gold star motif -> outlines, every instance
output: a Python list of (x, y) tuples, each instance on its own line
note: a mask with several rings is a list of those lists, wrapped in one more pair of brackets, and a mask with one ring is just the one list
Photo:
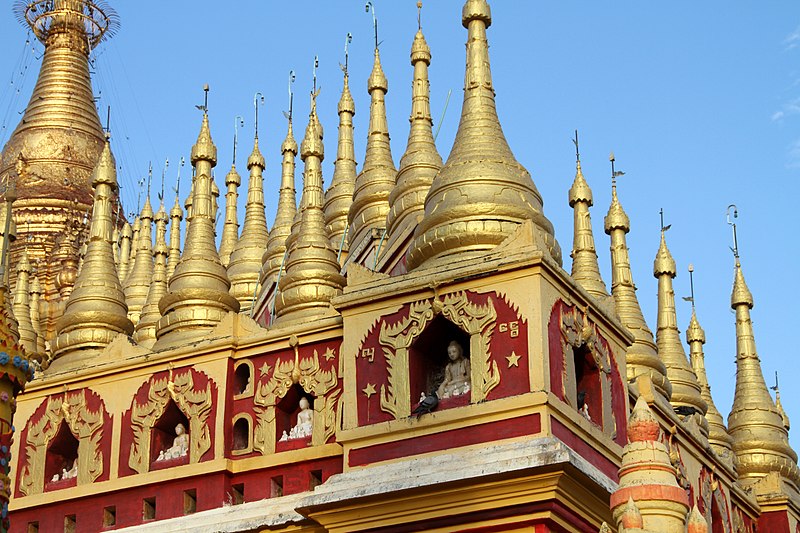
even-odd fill
[(367, 396), (368, 400), (372, 395), (376, 393), (375, 385), (371, 384), (372, 383), (367, 383), (366, 387), (361, 391)]
[(513, 350), (511, 354), (512, 355), (506, 356), (506, 358), (508, 362), (508, 368), (515, 367), (519, 367), (519, 359), (522, 357), (518, 355), (517, 356)]
[(265, 363), (261, 366), (260, 371), (261, 377), (262, 377), (268, 374), (271, 368), (269, 364), (267, 362), (263, 362)]
[(327, 362), (335, 358), (335, 354), (332, 349), (328, 347), (323, 355), (323, 356)]

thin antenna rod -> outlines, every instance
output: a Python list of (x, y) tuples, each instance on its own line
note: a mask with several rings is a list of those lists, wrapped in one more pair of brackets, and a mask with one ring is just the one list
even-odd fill
[[(730, 204), (727, 209), (726, 215), (727, 217), (727, 223), (732, 226), (733, 238), (733, 247), (731, 250), (738, 261), (739, 258), (738, 242), (737, 233), (737, 226), (734, 219), (738, 218), (738, 207), (734, 204)], [(731, 209), (733, 210), (731, 214)]]
[(434, 143), (435, 143), (443, 123), (449, 103), (452, 92), (452, 88), (448, 92), (443, 110), (442, 115), (438, 124), (434, 137)]
[(180, 159), (180, 163), (178, 169), (176, 184), (176, 188), (174, 189), (176, 193), (176, 198), (179, 198), (180, 196), (179, 192), (180, 190), (181, 170), (185, 164), (185, 160), (183, 156)]
[(422, 1), (418, 1), (417, 3), (418, 15), (418, 30), (421, 30), (421, 17)]
[(164, 167), (162, 171), (161, 184), (161, 191), (159, 197), (160, 202), (163, 203), (164, 199), (164, 192), (165, 176), (169, 165), (169, 161), (168, 157), (165, 161)]
[(107, 113), (106, 128), (106, 133), (110, 135), (110, 123), (111, 107), (109, 104), (107, 107)]
[(779, 388), (778, 371), (775, 371), (775, 386), (769, 388), (772, 390), (776, 392), (777, 393), (779, 392)]
[(149, 200), (150, 196), (151, 189), (152, 173), (152, 162), (149, 162), (148, 174), (147, 185), (147, 197)]
[(348, 73), (349, 63), (349, 45), (352, 41), (352, 33), (348, 32), (346, 36), (344, 48), (344, 54), (345, 60), (344, 65), (342, 69), (346, 78), (349, 74)]
[(694, 291), (693, 278), (694, 266), (690, 263), (688, 267), (689, 276), (690, 282), (690, 300), (693, 311), (695, 308), (695, 296)]
[[(612, 191), (616, 190), (617, 182), (617, 178), (626, 174), (622, 171), (615, 171), (615, 156), (613, 151), (609, 154), (609, 159), (611, 163), (612, 175), (611, 174), (612, 182)], [(576, 131), (576, 141), (577, 139), (577, 129)], [(576, 146), (576, 152), (577, 150), (577, 144)]]
[(576, 128), (575, 132), (575, 136), (572, 140), (573, 144), (575, 145), (576, 155), (576, 161), (580, 163), (579, 142), (578, 135), (578, 131)]
[(262, 107), (264, 105), (265, 101), (264, 95), (260, 92), (256, 92), (254, 96), (255, 119), (254, 120), (255, 135), (255, 139), (258, 139), (258, 108), (259, 96)]
[(292, 86), (296, 78), (294, 70), (290, 70), (289, 75), (288, 84), (289, 106), (289, 110), (287, 118), (291, 124), (293, 113), (293, 91)]
[(375, 49), (377, 50), (379, 45), (378, 36), (378, 23), (374, 5), (371, 1), (367, 1), (365, 7), (365, 11), (369, 13), (371, 11), (373, 22), (374, 31)]
[(210, 88), (208, 84), (204, 84), (204, 110), (206, 114), (208, 111), (208, 100), (209, 92)]
[(244, 119), (240, 116), (236, 114), (234, 121), (234, 128), (233, 151), (233, 157), (232, 166), (236, 167), (235, 166), (236, 162), (236, 156), (238, 141), (238, 129), (240, 126), (244, 126)]
[(319, 65), (319, 60), (317, 55), (315, 55), (312, 76), (313, 74), (313, 89), (312, 94), (313, 94), (317, 92), (317, 69)]
[(662, 233), (664, 230), (664, 212), (663, 208), (660, 208), (659, 215), (660, 213), (660, 226)]

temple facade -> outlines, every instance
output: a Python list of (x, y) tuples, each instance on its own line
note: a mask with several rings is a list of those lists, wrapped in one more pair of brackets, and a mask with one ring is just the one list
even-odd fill
[[(658, 286), (658, 320), (653, 331), (644, 319), (634, 284), (626, 239), (632, 225), (615, 186), (602, 223), (611, 248), (612, 278), (602, 279), (592, 221), (593, 196), (578, 155), (568, 203), (574, 212), (574, 242), (558, 243), (541, 194), (503, 135), (489, 53), (493, 16), (488, 0), (467, 0), (446, 24), (462, 24), (467, 42), (463, 105), (452, 152), (439, 154), (433, 137), (428, 72), (437, 63), (421, 29), (409, 36), (412, 95), (408, 143), (396, 166), (390, 147), (385, 98), (389, 85), (377, 45), (367, 85), (370, 103), (365, 154), (355, 154), (353, 120), (357, 107), (345, 66), (339, 99), (334, 174), (326, 190), (322, 173), (326, 149), (314, 91), (307, 120), (289, 114), (285, 139), (280, 146), (259, 145), (257, 129), (244, 180), (234, 165), (220, 185), (213, 180), (217, 157), (212, 114), (204, 105), (190, 159), (193, 170), (185, 204), (153, 206), (148, 198), (132, 225), (120, 215), (114, 135), (102, 128), (93, 104), (87, 59), (89, 50), (114, 31), (117, 17), (107, 5), (90, 0), (37, 0), (16, 7), (46, 47), (40, 75), (23, 119), (1, 154), (0, 173), (14, 217), (4, 214), (0, 284), (0, 346), (0, 367), (14, 366), (0, 382), (2, 484), (0, 530), (27, 532), (155, 531), (321, 532), (470, 531), (714, 533), (800, 532), (800, 469), (788, 439), (789, 417), (765, 384), (752, 327), (753, 296), (744, 279), (746, 260), (733, 253), (731, 309), (735, 312), (736, 388), (732, 409), (726, 420), (714, 404), (704, 363), (705, 334), (694, 311), (683, 336), (675, 308), (675, 263), (663, 230), (652, 270)], [(278, 212), (270, 221), (264, 216), (264, 151), (281, 152)], [(235, 200), (246, 180), (246, 208), (240, 229)], [(296, 166), (303, 168), (303, 190), (294, 190)], [(569, 273), (562, 264), (567, 249), (572, 259)], [(7, 431), (13, 411), (16, 439)]]

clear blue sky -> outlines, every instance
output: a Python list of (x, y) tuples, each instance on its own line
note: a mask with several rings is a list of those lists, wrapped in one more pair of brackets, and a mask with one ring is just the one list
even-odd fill
[[(782, 375), (782, 399), (790, 417), (800, 424), (800, 387), (794, 387), (796, 306), (800, 296), (800, 231), (796, 205), (800, 167), (800, 3), (787, 1), (750, 2), (517, 2), (493, 0), (493, 23), (488, 35), (500, 119), (514, 153), (533, 175), (566, 256), (571, 246), (573, 221), (566, 194), (574, 175), (573, 129), (580, 129), (583, 169), (596, 197), (593, 220), (603, 274), (610, 283), (608, 242), (601, 225), (610, 197), (608, 152), (614, 150), (624, 175), (619, 196), (634, 225), (629, 238), (634, 275), (648, 324), (655, 330), (656, 282), (651, 273), (659, 236), (659, 207), (665, 210), (669, 244), (681, 272), (675, 282), (677, 297), (689, 294), (688, 263), (694, 263), (698, 316), (707, 334), (706, 355), (715, 402), (725, 417), (731, 405), (735, 375), (734, 317), (729, 306), (732, 278), (731, 231), (724, 218), (727, 205), (735, 202), (739, 209), (739, 241), (745, 275), (756, 301), (753, 317), (759, 354), (770, 385), (776, 369)], [(327, 143), (326, 185), (332, 174), (345, 33), (353, 32), (350, 59), (351, 85), (356, 102), (356, 158), (362, 162), (368, 113), (366, 82), (372, 63), (372, 20), (359, 0), (322, 1), (158, 2), (113, 2), (123, 22), (120, 33), (93, 53), (100, 106), (112, 105), (113, 148), (121, 165), (128, 211), (136, 206), (135, 184), (152, 160), (158, 178), (165, 158), (170, 159), (169, 182), (174, 182), (178, 158), (187, 157), (199, 127), (203, 83), (209, 83), (212, 133), (220, 151), (216, 182), (224, 189), (223, 178), (230, 167), (234, 117), (241, 114), (246, 122), (240, 136), (239, 173), (246, 177), (244, 162), (251, 148), (254, 92), (261, 91), (267, 99), (260, 120), (261, 147), (266, 157), (267, 218), (272, 222), (279, 176), (279, 145), (285, 134), (286, 86), (289, 69), (296, 70), (295, 131), (301, 136), (307, 119), (313, 57), (319, 55), (320, 112)], [(460, 24), (461, 0), (428, 0), (423, 10), (423, 30), (432, 49), (431, 82), (433, 114), (438, 125), (448, 90), (454, 91), (436, 144), (444, 157), (449, 153), (460, 113), (466, 32)], [(376, 0), (382, 57), (390, 88), (387, 98), (394, 159), (399, 162), (407, 138), (411, 83), (410, 46), (417, 26), (415, 0)], [(0, 95), (22, 54), (26, 34), (9, 11), (1, 14)], [(33, 58), (19, 101), (0, 100), (0, 112), (12, 130), (31, 92), (39, 63)], [(690, 317), (690, 305), (678, 299), (678, 322), (684, 329)], [(792, 432), (794, 449), (800, 450), (800, 430)]]

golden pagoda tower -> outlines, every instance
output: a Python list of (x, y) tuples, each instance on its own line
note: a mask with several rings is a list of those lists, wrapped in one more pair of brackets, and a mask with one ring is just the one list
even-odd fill
[[(410, 237), (424, 214), (425, 198), (436, 174), (442, 166), (442, 159), (436, 148), (432, 130), (433, 122), (430, 109), (430, 86), (428, 78), (428, 70), (431, 59), (431, 53), (420, 26), (414, 38), (411, 50), (411, 63), (414, 69), (412, 92), (412, 106), (410, 118), (410, 130), (406, 150), (401, 159), (395, 187), (391, 191), (389, 198), (390, 207), (387, 218), (387, 235), (384, 247), (385, 253), (393, 253), (398, 240), (405, 241)], [(421, 9), (421, 1), (417, 8)]]
[(386, 225), (386, 217), (389, 210), (389, 196), (395, 184), (397, 172), (393, 162), (390, 144), (390, 137), (386, 115), (385, 97), (388, 91), (388, 81), (382, 69), (376, 31), (373, 69), (368, 79), (368, 91), (371, 98), (367, 145), (363, 166), (355, 182), (353, 198), (348, 217), (350, 227), (348, 239), (351, 251), (354, 246), (358, 246), (371, 234), (372, 230), (383, 230)]
[(291, 112), (288, 118), (288, 127), (286, 136), (281, 146), (282, 160), (282, 170), (277, 209), (273, 225), (268, 237), (266, 250), (262, 258), (262, 269), (261, 284), (264, 288), (278, 279), (284, 266), (286, 251), (286, 241), (290, 234), (293, 221), (297, 213), (296, 194), (294, 182), (295, 176), (295, 159), (298, 153), (298, 146), (293, 136)]
[(212, 198), (213, 190), (211, 172), (217, 161), (217, 150), (211, 138), (207, 112), (204, 111), (200, 132), (191, 153), (191, 162), (196, 172), (192, 189), (192, 201), (184, 250), (181, 259), (169, 281), (168, 292), (158, 304), (163, 313), (157, 327), (157, 340), (153, 350), (163, 350), (202, 336), (217, 324), (230, 311), (239, 312), (239, 302), (229, 294), (230, 284), (226, 272), (220, 261), (215, 242), (214, 226), (216, 218)]
[(132, 267), (123, 286), (129, 311), (129, 317), (134, 324), (138, 323), (142, 308), (147, 298), (148, 292), (153, 280), (152, 226), (154, 215), (149, 196), (149, 186), (148, 184), (147, 196), (143, 207), (138, 219), (139, 223), (138, 237), (134, 237), (133, 241), (136, 246)]
[(337, 250), (340, 262), (344, 262), (349, 251), (348, 218), (350, 208), (352, 204), (357, 174), (353, 134), (353, 121), (355, 113), (355, 104), (349, 88), (349, 74), (345, 65), (344, 70), (343, 88), (338, 105), (339, 124), (338, 131), (337, 158), (334, 163), (334, 171), (331, 183), (325, 194), (324, 211), (326, 227), (331, 239), (332, 246)]
[(669, 400), (673, 388), (666, 376), (666, 367), (658, 356), (653, 335), (646, 323), (636, 293), (636, 287), (633, 281), (629, 255), (626, 239), (626, 234), (630, 232), (630, 220), (618, 199), (616, 180), (614, 176), (614, 157), (612, 153), (611, 157), (612, 169), (612, 200), (607, 214), (604, 220), (604, 228), (611, 240), (612, 292), (616, 311), (622, 323), (634, 336), (634, 344), (628, 348), (626, 356), (627, 380), (632, 383), (639, 375), (647, 374), (658, 391)]
[(733, 404), (728, 419), (728, 431), (733, 440), (733, 449), (740, 481), (747, 486), (753, 484), (768, 474), (775, 472), (788, 481), (797, 489), (800, 485), (800, 474), (797, 463), (797, 455), (788, 442), (788, 433), (783, 420), (770, 395), (765, 382), (756, 348), (750, 312), (754, 304), (753, 297), (745, 281), (737, 252), (735, 260), (735, 270), (731, 306), (736, 314), (736, 383)]
[(130, 270), (131, 264), (131, 255), (133, 232), (131, 224), (126, 221), (121, 230), (120, 243), (119, 278), (121, 283), (125, 281)]
[(571, 275), (574, 280), (601, 303), (606, 303), (610, 297), (600, 274), (589, 209), (593, 204), (593, 197), (592, 192), (582, 173), (576, 130), (576, 175), (569, 192), (569, 204), (574, 210), (574, 231), (573, 248), (571, 253), (572, 263)]
[(153, 251), (154, 259), (153, 277), (139, 320), (135, 325), (134, 340), (140, 345), (150, 348), (156, 342), (156, 329), (158, 321), (161, 317), (159, 306), (160, 299), (167, 293), (167, 278), (166, 274), (168, 250), (166, 242), (166, 228), (168, 217), (164, 204), (163, 193), (159, 209), (155, 216), (156, 228), (156, 243)]
[(253, 150), (248, 159), (247, 166), (249, 172), (248, 189), (245, 216), (242, 232), (231, 255), (228, 267), (228, 275), (231, 282), (231, 294), (240, 302), (240, 311), (250, 311), (259, 286), (259, 280), (263, 264), (262, 259), (265, 252), (269, 236), (265, 214), (263, 182), (263, 172), (267, 164), (258, 146), (258, 136), (256, 131)]
[(225, 218), (222, 231), (219, 252), (221, 263), (227, 268), (229, 263), (231, 254), (238, 240), (238, 228), (239, 228), (237, 211), (238, 197), (238, 188), (241, 183), (241, 177), (238, 173), (235, 166), (235, 147), (234, 149), (234, 162), (231, 167), (225, 178), (225, 183), (227, 188)]
[(40, 303), (43, 292), (41, 286), (38, 276), (34, 275), (31, 280), (30, 289), (29, 288), (30, 296), (31, 318), (32, 325), (37, 336), (37, 353), (42, 355), (44, 358), (46, 348), (44, 335), (41, 328), (40, 315)]
[(323, 183), (321, 166), (324, 156), (322, 133), (316, 113), (316, 92), (312, 92), (309, 121), (301, 147), (301, 157), (305, 164), (303, 197), (305, 201), (297, 239), (290, 248), (286, 264), (286, 272), (280, 279), (275, 302), (276, 318), (274, 325), (280, 325), (297, 320), (308, 320), (336, 313), (329, 301), (342, 292), (345, 280), (341, 274), (336, 252), (332, 246), (325, 226), (323, 208)]
[[(45, 293), (44, 320), (51, 326), (64, 306), (48, 304), (62, 298), (70, 291), (59, 291), (58, 283), (72, 285), (74, 277), (64, 276), (57, 280), (62, 261), (47, 263), (53, 254), (57, 237), (69, 224), (82, 220), (92, 203), (90, 176), (103, 148), (104, 136), (93, 98), (88, 59), (90, 52), (106, 38), (112, 35), (119, 25), (116, 13), (104, 4), (91, 0), (18, 0), (14, 6), (18, 19), (32, 31), (45, 47), (41, 68), (33, 93), (20, 122), (0, 155), (0, 176), (9, 176), (17, 183), (19, 197), (14, 209), (15, 220), (27, 222), (21, 226), (21, 239), (32, 263), (50, 267), (39, 272)], [(14, 265), (21, 258), (22, 246), (12, 247)], [(77, 266), (77, 250), (62, 246), (62, 253), (71, 254)]]
[(496, 111), (486, 32), (491, 23), (491, 10), (486, 0), (467, 0), (462, 11), (462, 25), (468, 29), (467, 57), (462, 115), (452, 150), (446, 163), (435, 177), (425, 202), (425, 214), (416, 231), (414, 240), (407, 256), (408, 270), (450, 262), (457, 258), (475, 257), (493, 249), (518, 229), (527, 220), (533, 220), (536, 234), (546, 252), (560, 265), (561, 253), (552, 225), (544, 215), (542, 199), (527, 170), (517, 162), (504, 136)]
[(117, 193), (116, 165), (107, 139), (93, 175), (93, 185), (95, 189), (95, 198), (90, 229), (88, 249), (83, 269), (76, 281), (63, 315), (57, 322), (57, 337), (54, 341), (51, 370), (73, 368), (82, 363), (87, 363), (119, 334), (130, 335), (133, 331), (133, 325), (128, 317), (128, 311), (121, 285), (114, 266), (111, 241), (113, 221), (112, 212), (112, 202)]
[(31, 266), (27, 255), (27, 251), (23, 250), (19, 261), (16, 265), (17, 277), (16, 287), (15, 285), (13, 303), (14, 315), (17, 320), (20, 337), (20, 343), (28, 355), (36, 359), (38, 353), (36, 335), (32, 322), (31, 317), (29, 286), (29, 281), (31, 273)]
[(655, 259), (653, 272), (658, 281), (658, 314), (656, 338), (658, 353), (666, 368), (666, 374), (672, 386), (670, 402), (677, 412), (683, 416), (696, 414), (703, 415), (696, 421), (700, 422), (704, 435), (708, 436), (708, 423), (704, 417), (708, 408), (700, 393), (700, 385), (687, 359), (678, 329), (673, 286), (673, 278), (677, 275), (675, 262), (666, 244), (665, 235), (667, 228), (662, 228), (660, 245)]

